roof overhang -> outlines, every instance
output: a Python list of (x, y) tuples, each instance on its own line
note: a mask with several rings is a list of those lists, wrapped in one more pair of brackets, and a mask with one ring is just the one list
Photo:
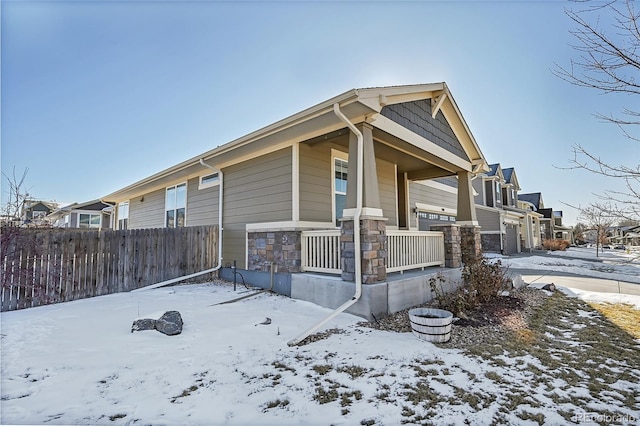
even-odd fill
[[(122, 201), (196, 177), (211, 171), (200, 163), (202, 159), (209, 165), (221, 169), (236, 163), (301, 142), (344, 129), (344, 123), (334, 114), (333, 105), (338, 103), (341, 111), (352, 123), (369, 122), (373, 127), (396, 136), (426, 154), (427, 160), (438, 159), (440, 164), (450, 175), (461, 169), (471, 172), (482, 172), (488, 169), (486, 161), (458, 108), (445, 83), (358, 89), (350, 90), (270, 125), (189, 159), (105, 196), (100, 200), (111, 203)], [(399, 103), (412, 101), (422, 99), (434, 99), (434, 116), (439, 110), (443, 113), (461, 144), (470, 161), (458, 157), (424, 138), (416, 139), (413, 131), (410, 139), (406, 132), (393, 125), (394, 123), (379, 114), (384, 106)]]

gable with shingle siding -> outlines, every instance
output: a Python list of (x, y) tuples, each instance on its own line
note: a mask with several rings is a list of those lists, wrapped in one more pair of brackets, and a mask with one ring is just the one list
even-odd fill
[(431, 99), (425, 99), (416, 101), (401, 103), (382, 107), (381, 114), (417, 134), (432, 142), (464, 160), (469, 161), (469, 158), (454, 133), (446, 119), (441, 111), (437, 113), (435, 119), (431, 117)]

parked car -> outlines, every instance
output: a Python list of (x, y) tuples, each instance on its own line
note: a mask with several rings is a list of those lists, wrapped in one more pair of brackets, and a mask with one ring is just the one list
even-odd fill
[(623, 245), (616, 245), (615, 244), (614, 249), (619, 250), (626, 250), (626, 247)]

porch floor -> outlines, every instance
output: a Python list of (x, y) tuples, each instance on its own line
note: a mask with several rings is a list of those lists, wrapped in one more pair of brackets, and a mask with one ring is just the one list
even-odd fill
[[(430, 279), (440, 274), (444, 275), (446, 280), (443, 284), (444, 291), (448, 291), (457, 286), (460, 280), (461, 270), (456, 268), (431, 267), (424, 270), (415, 270), (389, 274), (386, 281), (373, 284), (363, 284), (361, 299), (346, 311), (369, 320), (380, 318), (408, 308), (421, 305), (433, 299), (433, 295), (429, 283)], [(330, 309), (335, 309), (352, 298), (355, 292), (355, 283), (344, 281), (338, 276), (313, 273), (292, 274), (291, 289), (291, 297), (296, 299), (305, 300)]]

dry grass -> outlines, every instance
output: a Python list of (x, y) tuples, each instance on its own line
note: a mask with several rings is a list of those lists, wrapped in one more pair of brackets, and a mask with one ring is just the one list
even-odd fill
[(595, 303), (588, 303), (610, 321), (634, 337), (640, 339), (640, 310), (629, 304)]

